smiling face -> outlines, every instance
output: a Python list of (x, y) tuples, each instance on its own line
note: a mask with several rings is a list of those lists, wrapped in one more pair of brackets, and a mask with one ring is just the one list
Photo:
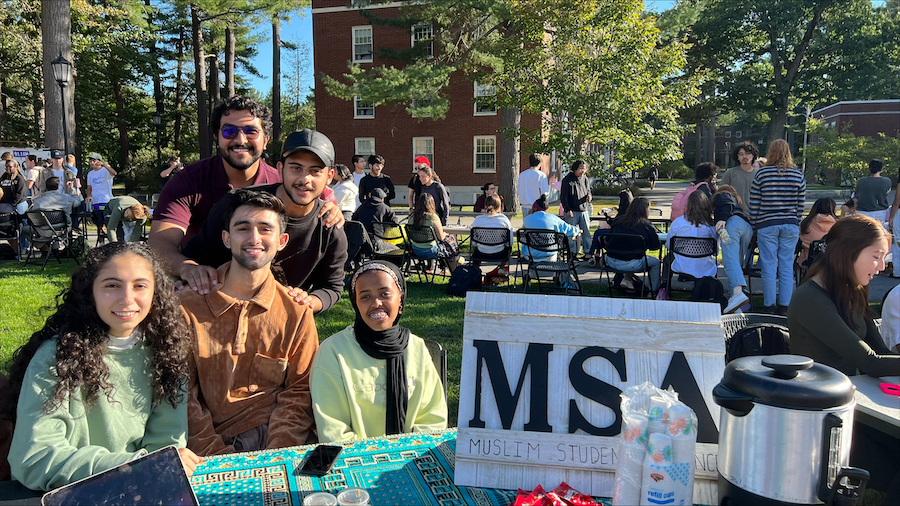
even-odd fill
[(356, 305), (364, 322), (372, 329), (376, 331), (382, 331), (391, 328), (402, 309), (402, 294), (396, 283), (388, 273), (378, 270), (373, 270), (361, 274), (356, 280)]
[(93, 169), (91, 170), (97, 171), (103, 168), (102, 163), (100, 160), (95, 159), (91, 158), (93, 159), (89, 159), (89, 166)]
[(575, 173), (576, 177), (580, 178), (587, 172), (587, 168), (588, 168), (586, 163), (582, 163), (575, 171)]
[(379, 163), (375, 163), (377, 164), (372, 164), (370, 167), (370, 173), (371, 175), (376, 177), (380, 176), (381, 173), (383, 169), (384, 165)]
[(9, 174), (15, 174), (17, 171), (17, 165), (12, 161), (6, 161), (5, 164), (5, 172)]
[[(217, 135), (219, 153), (230, 167), (243, 171), (257, 163), (268, 140), (260, 119), (254, 116), (249, 110), (232, 110), (222, 116)], [(227, 139), (223, 133), (223, 128), (230, 126), (238, 127), (236, 134), (232, 139)], [(249, 135), (242, 130), (246, 127), (253, 127), (257, 133)]]
[(427, 186), (431, 185), (432, 179), (432, 178), (427, 170), (419, 170), (418, 172), (418, 176), (420, 181), (422, 185)]
[(860, 286), (867, 286), (874, 277), (885, 268), (884, 259), (889, 249), (887, 241), (883, 234), (880, 239), (866, 248), (860, 251), (859, 255), (854, 262), (854, 268), (856, 280)]
[(101, 319), (109, 328), (108, 333), (115, 337), (129, 337), (148, 315), (152, 304), (155, 286), (152, 266), (149, 260), (133, 253), (123, 253), (109, 259), (97, 275), (93, 284), (93, 295), (97, 312)]
[(301, 150), (290, 154), (283, 162), (279, 162), (278, 167), (283, 179), (283, 184), (278, 195), (285, 204), (289, 214), (302, 216), (312, 210), (316, 200), (321, 194), (333, 175), (333, 170), (325, 167), (323, 162), (313, 153)]
[(287, 245), (288, 235), (281, 230), (278, 214), (272, 210), (244, 204), (236, 209), (230, 222), (228, 231), (223, 231), (222, 236), (224, 245), (229, 248), (235, 261), (241, 266), (249, 270), (254, 271), (267, 267), (272, 261), (277, 253)]

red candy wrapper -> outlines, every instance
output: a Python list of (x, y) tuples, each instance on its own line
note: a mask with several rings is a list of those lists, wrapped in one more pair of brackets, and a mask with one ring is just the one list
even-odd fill
[(518, 489), (516, 500), (510, 506), (554, 506), (551, 502), (542, 486), (538, 485), (534, 490), (530, 492), (520, 489)]
[(596, 506), (597, 504), (591, 497), (574, 489), (564, 482), (562, 482), (559, 486), (549, 493), (547, 495), (554, 501), (554, 505), (558, 504), (561, 506)]

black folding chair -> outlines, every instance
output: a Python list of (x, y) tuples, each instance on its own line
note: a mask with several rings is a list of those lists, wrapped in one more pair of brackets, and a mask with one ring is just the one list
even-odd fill
[(367, 232), (360, 221), (347, 220), (344, 226), (344, 230), (347, 238), (348, 246), (348, 257), (344, 267), (345, 272), (349, 273), (355, 271), (366, 259), (370, 258), (373, 253), (373, 248)]
[[(72, 232), (65, 211), (28, 211), (25, 215), (29, 228), (29, 237), (32, 247), (29, 251), (25, 264), (27, 265), (33, 256), (33, 252), (41, 246), (46, 246), (50, 249), (45, 255), (42, 270), (44, 270), (51, 254), (62, 264), (59, 253), (64, 247), (68, 251), (71, 244)], [(77, 255), (72, 255), (76, 262), (80, 264)]]
[[(471, 252), (470, 259), (476, 267), (480, 267), (482, 263), (486, 262), (492, 264), (497, 264), (498, 270), (504, 263), (507, 267), (507, 273), (509, 272), (512, 255), (511, 236), (511, 231), (506, 228), (497, 228), (475, 227), (470, 230), (470, 236)], [(497, 253), (483, 253), (482, 248), (491, 248), (502, 247), (501, 251)], [(507, 291), (514, 283), (507, 278)]]
[(528, 263), (523, 276), (524, 284), (524, 290), (527, 294), (533, 272), (538, 285), (538, 293), (543, 293), (543, 284), (541, 280), (541, 273), (552, 274), (555, 281), (556, 289), (567, 295), (571, 291), (582, 296), (583, 292), (574, 261), (574, 257), (569, 248), (569, 238), (563, 233), (551, 230), (539, 229), (523, 229), (517, 230), (517, 239), (520, 244), (521, 257)]
[(663, 267), (663, 277), (666, 281), (667, 289), (671, 292), (673, 288), (671, 282), (674, 274), (678, 275), (679, 281), (692, 282), (696, 282), (697, 278), (690, 274), (676, 271), (672, 267), (673, 262), (676, 254), (689, 258), (702, 258), (710, 256), (716, 257), (718, 250), (718, 244), (716, 239), (712, 238), (682, 237), (674, 236), (669, 238), (670, 246), (670, 252), (666, 255)]
[(409, 266), (410, 250), (405, 232), (403, 226), (390, 222), (379, 222), (376, 224), (380, 226), (382, 232), (378, 232), (379, 226), (373, 226), (373, 230), (372, 237), (381, 241), (373, 241), (379, 244), (373, 244), (374, 251), (371, 259), (388, 261), (398, 266), (405, 277), (409, 275)]
[[(437, 260), (440, 268), (441, 276), (445, 277), (449, 277), (449, 262), (450, 258), (444, 254), (439, 250), (436, 257), (430, 258), (419, 257), (410, 244), (410, 257), (418, 276), (419, 282), (421, 282), (424, 273), (425, 280), (430, 282), (429, 287), (429, 291), (433, 286), (434, 280), (437, 274), (437, 269), (428, 270), (432, 260)], [(438, 241), (432, 226), (408, 224), (405, 227), (407, 238), (410, 243), (437, 243)]]
[[(606, 277), (611, 297), (613, 293), (613, 284), (609, 273), (624, 274), (644, 273), (646, 281), (641, 286), (640, 297), (644, 297), (645, 287), (648, 293), (652, 293), (650, 270), (649, 264), (645, 258), (647, 250), (646, 242), (643, 236), (637, 234), (619, 233), (609, 233), (602, 236), (603, 254), (601, 277)], [(644, 259), (643, 268), (636, 270), (619, 269), (610, 265), (609, 258), (625, 261), (636, 258)]]
[(444, 390), (445, 398), (446, 400), (447, 390), (447, 384), (448, 364), (447, 351), (437, 341), (429, 340), (424, 340), (426, 347), (428, 350), (437, 371), (441, 379)]
[(0, 243), (5, 243), (12, 249), (13, 253), (12, 258), (16, 261), (20, 261), (20, 219), (16, 213), (9, 212), (7, 213), (0, 213)]

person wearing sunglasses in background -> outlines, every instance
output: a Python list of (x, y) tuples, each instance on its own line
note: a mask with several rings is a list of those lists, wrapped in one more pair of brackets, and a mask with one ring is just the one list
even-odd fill
[[(182, 254), (180, 249), (200, 230), (212, 207), (232, 189), (258, 185), (280, 183), (281, 178), (277, 170), (260, 159), (263, 151), (271, 136), (272, 126), (271, 114), (267, 107), (251, 98), (243, 96), (233, 96), (218, 104), (213, 110), (210, 124), (217, 141), (218, 152), (216, 156), (193, 163), (174, 175), (162, 190), (149, 235), (149, 243), (165, 261), (170, 274), (181, 277), (193, 290), (206, 294), (218, 281), (214, 267), (199, 265)], [(327, 226), (342, 225), (344, 217), (335, 204), (326, 202), (320, 212)]]

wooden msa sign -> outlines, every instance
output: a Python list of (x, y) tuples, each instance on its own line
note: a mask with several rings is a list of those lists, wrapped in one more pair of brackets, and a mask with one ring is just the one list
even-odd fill
[(648, 381), (664, 390), (671, 386), (697, 414), (699, 431), (696, 458), (695, 504), (717, 504), (717, 449), (719, 408), (712, 400), (712, 390), (723, 376), (725, 344), (719, 305), (706, 303), (469, 292), (466, 302), (455, 474), (456, 485), (530, 490), (539, 484), (551, 488), (563, 481), (582, 492), (595, 496), (612, 497), (621, 424), (620, 394), (624, 389)]

